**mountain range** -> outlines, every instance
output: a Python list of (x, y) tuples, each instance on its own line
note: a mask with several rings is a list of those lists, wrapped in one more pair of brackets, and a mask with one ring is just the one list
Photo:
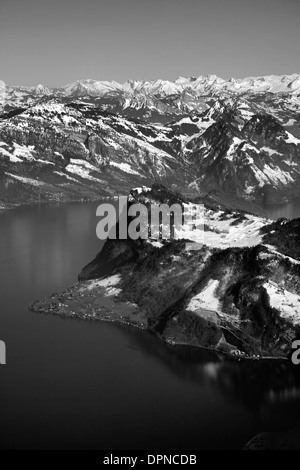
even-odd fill
[(78, 284), (31, 305), (31, 310), (84, 319), (113, 321), (132, 325), (150, 331), (168, 343), (200, 346), (238, 357), (287, 357), (294, 338), (299, 336), (300, 276), (299, 219), (271, 221), (260, 216), (265, 204), (287, 201), (300, 195), (300, 75), (263, 77), (240, 80), (223, 80), (214, 76), (194, 78), (180, 78), (174, 81), (112, 83), (83, 80), (61, 88), (50, 89), (40, 85), (34, 88), (6, 87), (0, 119), (0, 206), (5, 207), (34, 202), (102, 199), (126, 193), (129, 201), (147, 205), (175, 201), (182, 205), (205, 204), (204, 243), (199, 243), (197, 231), (184, 232), (180, 240), (106, 240), (102, 250), (81, 271)]
[(229, 198), (230, 204), (240, 208), (286, 201), (300, 195), (300, 74), (224, 80), (216, 76), (179, 78), (173, 82), (165, 80), (147, 81), (129, 81), (123, 84), (92, 80), (80, 80), (60, 88), (8, 86), (2, 82), (0, 106), (0, 207), (8, 207), (20, 204), (43, 201), (92, 200), (119, 194), (127, 194), (132, 187), (162, 183), (174, 190), (195, 195), (209, 195), (220, 201)]

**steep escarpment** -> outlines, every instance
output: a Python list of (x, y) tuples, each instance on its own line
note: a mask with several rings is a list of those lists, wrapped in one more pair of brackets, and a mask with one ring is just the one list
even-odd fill
[[(241, 356), (262, 356), (287, 357), (293, 340), (299, 334), (300, 316), (300, 261), (277, 250), (274, 246), (264, 245), (264, 234), (280, 232), (281, 225), (276, 229), (263, 219), (244, 213), (205, 208), (204, 243), (199, 243), (198, 232), (184, 231), (180, 239), (160, 240), (151, 239), (141, 240), (108, 239), (100, 253), (82, 271), (79, 276), (80, 282), (65, 292), (34, 303), (31, 308), (39, 312), (51, 312), (56, 314), (93, 320), (117, 321), (146, 329), (169, 343), (189, 345), (210, 348), (229, 354)], [(159, 186), (153, 188), (139, 188), (131, 192), (129, 203), (145, 201), (159, 202), (163, 200), (188, 204), (183, 198)]]
[[(127, 323), (144, 328), (172, 343), (206, 347), (237, 355), (287, 356), (292, 342), (299, 332), (300, 281), (299, 267), (269, 252), (266, 247), (242, 248), (213, 251), (204, 246), (200, 251), (186, 250), (186, 244), (182, 241), (167, 243), (160, 248), (150, 245), (133, 251), (129, 243), (122, 241), (120, 247), (118, 241), (107, 241), (107, 247), (93, 263), (94, 269), (85, 269), (79, 277), (84, 280), (89, 276), (95, 280), (82, 282), (64, 293), (33, 305), (33, 310), (50, 312), (62, 315), (91, 319), (102, 319)], [(283, 302), (273, 305), (270, 290), (275, 290)], [(108, 271), (107, 250), (111, 256)], [(293, 303), (297, 297), (299, 306)], [(285, 294), (290, 293), (292, 298)]]

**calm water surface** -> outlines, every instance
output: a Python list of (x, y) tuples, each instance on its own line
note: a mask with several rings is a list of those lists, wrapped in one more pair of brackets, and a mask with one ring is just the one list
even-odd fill
[(283, 217), (290, 219), (296, 218), (300, 218), (300, 199), (296, 199), (291, 202), (286, 204), (280, 205), (276, 204), (276, 205), (267, 206), (265, 209), (267, 216), (268, 217), (272, 219), (277, 219)]
[(97, 203), (20, 208), (0, 214), (0, 339), (5, 341), (7, 346), (7, 366), (0, 366), (0, 447), (7, 449), (166, 449), (241, 448), (246, 441), (260, 431), (300, 425), (300, 379), (298, 369), (277, 361), (225, 361), (211, 353), (169, 347), (147, 333), (124, 327), (102, 323), (92, 323), (29, 312), (26, 307), (34, 300), (63, 289), (76, 281), (79, 271), (101, 249), (101, 243), (95, 236), (95, 210)]

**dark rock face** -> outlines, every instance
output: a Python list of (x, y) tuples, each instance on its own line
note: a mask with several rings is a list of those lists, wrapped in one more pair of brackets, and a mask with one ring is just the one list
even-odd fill
[(248, 135), (250, 139), (255, 140), (260, 137), (263, 142), (275, 143), (277, 138), (284, 138), (285, 134), (285, 130), (283, 127), (273, 116), (261, 114), (257, 114), (252, 117), (245, 125), (243, 131)]
[(105, 244), (104, 248), (98, 254), (95, 259), (91, 261), (88, 265), (84, 267), (78, 277), (79, 281), (94, 279), (107, 275), (128, 263), (134, 263), (139, 257), (138, 245), (130, 240), (108, 240)]
[(286, 220), (288, 219), (278, 219), (278, 220), (268, 225), (263, 228), (263, 233), (265, 233), (263, 240), (267, 244), (275, 246), (278, 251), (283, 254), (292, 258), (300, 260), (300, 219)]
[[(78, 277), (79, 281), (99, 278), (100, 277), (115, 271), (118, 268), (130, 263), (136, 263), (138, 259), (146, 257), (148, 252), (152, 252), (151, 246), (139, 239), (134, 241), (129, 238), (126, 240), (119, 239), (119, 222), (116, 223), (116, 240), (108, 238), (102, 250), (81, 272)], [(130, 195), (127, 199), (127, 211), (133, 203), (137, 202), (143, 204), (148, 208), (150, 217), (150, 212), (151, 202), (158, 204), (165, 203), (170, 205), (175, 204), (181, 204), (186, 201), (182, 196), (171, 191), (161, 184), (155, 183), (152, 187), (144, 190), (134, 189), (130, 191)], [(128, 225), (133, 218), (127, 217)]]

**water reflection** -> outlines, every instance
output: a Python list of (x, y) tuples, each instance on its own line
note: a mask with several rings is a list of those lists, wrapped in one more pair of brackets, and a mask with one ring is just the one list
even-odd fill
[(126, 335), (130, 336), (131, 346), (148, 355), (153, 355), (171, 371), (182, 379), (196, 383), (209, 385), (216, 387), (232, 401), (239, 401), (249, 409), (254, 411), (258, 411), (265, 407), (274, 406), (288, 402), (295, 402), (295, 406), (300, 406), (300, 368), (296, 368), (286, 361), (272, 359), (268, 360), (228, 359), (212, 351), (188, 347), (168, 345), (147, 334), (138, 334), (130, 329), (124, 328)]

